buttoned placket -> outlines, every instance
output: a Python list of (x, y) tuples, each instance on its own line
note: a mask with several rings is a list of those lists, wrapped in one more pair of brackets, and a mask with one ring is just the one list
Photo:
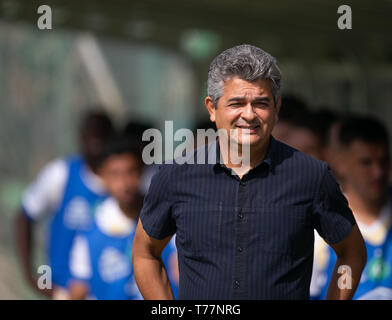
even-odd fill
[(246, 299), (247, 288), (246, 277), (246, 260), (247, 262), (246, 254), (247, 228), (248, 228), (247, 224), (248, 222), (244, 212), (244, 209), (247, 205), (249, 191), (248, 188), (249, 188), (248, 173), (241, 178), (235, 177), (239, 179), (238, 184), (236, 213), (235, 226), (235, 242), (234, 265), (234, 284), (233, 299)]

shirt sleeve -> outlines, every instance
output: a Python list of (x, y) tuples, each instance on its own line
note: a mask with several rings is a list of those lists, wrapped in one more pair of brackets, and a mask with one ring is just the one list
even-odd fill
[(172, 215), (173, 203), (173, 196), (171, 186), (169, 165), (162, 164), (159, 168), (158, 172), (153, 177), (148, 191), (145, 197), (142, 210), (141, 209), (140, 217), (143, 227), (148, 235), (153, 238), (162, 239), (174, 234), (176, 231), (176, 225)]
[(329, 243), (334, 244), (340, 242), (347, 236), (348, 236), (356, 222), (351, 210), (348, 205), (347, 200), (342, 193), (338, 184), (333, 176), (329, 166), (327, 166), (321, 180), (319, 188), (314, 200), (314, 206), (313, 217), (314, 227), (322, 238), (324, 239)]
[(74, 239), (73, 245), (71, 250), (70, 261), (70, 269), (72, 278), (79, 280), (88, 280), (91, 278), (92, 274), (90, 259), (89, 254), (87, 239), (81, 235), (77, 235)]
[(46, 165), (39, 173), (34, 181), (27, 187), (22, 196), (21, 204), (24, 212), (30, 219), (37, 220), (41, 218), (46, 214), (53, 212), (53, 211), (59, 203), (63, 194), (68, 174), (68, 169), (64, 159), (57, 159)]

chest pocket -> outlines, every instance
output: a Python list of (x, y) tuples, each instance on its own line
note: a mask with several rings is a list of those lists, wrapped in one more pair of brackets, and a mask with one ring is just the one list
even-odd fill
[(257, 208), (254, 213), (258, 216), (257, 220), (261, 223), (260, 228), (260, 235), (261, 249), (265, 252), (283, 254), (293, 256), (300, 256), (309, 254), (313, 250), (314, 234), (313, 230), (310, 224), (306, 206), (266, 206), (268, 207)]
[(227, 208), (221, 203), (205, 203), (201, 204), (198, 204), (182, 206), (177, 209), (178, 221), (176, 236), (177, 240), (181, 246), (185, 255), (189, 255), (196, 258), (221, 248), (222, 242), (222, 236), (226, 227), (229, 223), (224, 216), (227, 215)]

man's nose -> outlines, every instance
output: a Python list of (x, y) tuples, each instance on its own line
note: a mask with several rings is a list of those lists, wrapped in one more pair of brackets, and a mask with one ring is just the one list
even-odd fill
[(256, 115), (251, 104), (252, 103), (247, 103), (243, 108), (242, 110), (241, 117), (246, 120), (249, 121), (253, 120), (256, 116)]

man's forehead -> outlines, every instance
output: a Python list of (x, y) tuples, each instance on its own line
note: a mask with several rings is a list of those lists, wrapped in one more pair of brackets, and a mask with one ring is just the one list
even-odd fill
[(254, 96), (266, 97), (272, 95), (271, 90), (270, 84), (269, 80), (265, 79), (259, 79), (255, 81), (251, 82), (235, 77), (224, 82), (224, 94), (229, 97), (237, 96), (241, 96), (245, 97)]

